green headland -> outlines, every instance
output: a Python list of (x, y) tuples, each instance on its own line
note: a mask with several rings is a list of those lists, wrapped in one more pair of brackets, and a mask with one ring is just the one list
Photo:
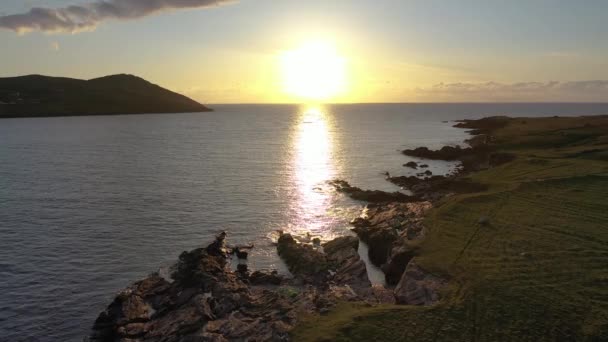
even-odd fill
[(291, 333), (295, 341), (570, 341), (577, 340), (608, 341), (608, 116), (589, 117), (512, 118), (498, 117), (465, 122), (460, 125), (485, 135), (487, 144), (495, 153), (510, 157), (499, 165), (463, 174), (459, 177), (484, 185), (480, 192), (456, 194), (442, 198), (423, 220), (428, 235), (417, 247), (415, 261), (426, 271), (448, 280), (438, 303), (431, 306), (372, 305), (354, 302), (344, 302), (334, 307), (325, 315), (309, 315)]

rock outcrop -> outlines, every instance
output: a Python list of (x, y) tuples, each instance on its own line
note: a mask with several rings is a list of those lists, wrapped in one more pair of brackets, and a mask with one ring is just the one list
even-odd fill
[[(479, 192), (487, 190), (487, 186), (483, 184), (474, 182), (464, 178), (440, 176), (439, 175), (422, 178), (411, 176), (398, 176), (387, 179), (394, 184), (406, 188), (412, 192), (417, 199), (434, 202), (451, 193), (468, 193)], [(421, 175), (431, 175), (429, 172)]]
[(348, 300), (361, 300), (374, 303), (395, 303), (395, 298), (391, 291), (381, 286), (372, 286), (367, 276), (366, 266), (357, 253), (359, 240), (353, 236), (340, 237), (315, 248), (311, 244), (301, 243), (289, 234), (282, 234), (276, 246), (296, 278), (288, 279), (273, 271), (257, 271), (250, 273), (245, 266), (235, 272), (231, 271), (228, 262), (230, 253), (235, 250), (225, 246), (226, 233), (222, 233), (209, 246), (182, 253), (177, 263), (173, 266), (170, 278), (165, 278), (155, 273), (133, 284), (118, 294), (111, 304), (97, 317), (88, 341), (106, 342), (164, 341), (168, 342), (199, 341), (285, 341), (289, 339), (289, 332), (297, 321), (298, 315), (304, 313), (324, 313), (339, 301)]
[(417, 201), (416, 197), (407, 195), (400, 192), (392, 192), (392, 193), (376, 190), (363, 190), (357, 187), (352, 186), (347, 182), (343, 180), (334, 180), (329, 182), (329, 184), (335, 187), (336, 191), (347, 194), (353, 199), (373, 203), (405, 202)]
[(416, 254), (416, 248), (409, 241), (419, 240), (424, 234), (424, 227), (421, 222), (424, 215), (432, 206), (431, 202), (397, 203), (392, 203), (384, 205), (368, 205), (365, 215), (350, 222), (354, 225), (353, 231), (367, 244), (370, 261), (384, 271), (387, 285), (397, 285), (408, 263)]
[(416, 263), (415, 259), (409, 262), (399, 282), (394, 291), (397, 304), (420, 305), (430, 305), (434, 304), (440, 300), (440, 289), (445, 286), (446, 280), (435, 275), (430, 274), (424, 270)]
[(182, 253), (170, 279), (165, 279), (157, 274), (153, 274), (123, 290), (96, 320), (89, 341), (225, 341), (229, 340), (252, 341), (282, 341), (288, 339), (288, 332), (296, 321), (296, 302), (304, 303), (308, 300), (303, 293), (297, 292), (296, 298), (280, 291), (272, 290), (284, 280), (275, 274), (254, 273), (250, 276), (230, 271), (226, 257), (222, 252), (223, 237), (217, 240), (208, 247)]
[(309, 244), (299, 242), (290, 234), (283, 234), (279, 237), (277, 248), (279, 255), (285, 262), (293, 275), (307, 283), (316, 285), (323, 288), (330, 284), (341, 286), (347, 285), (363, 296), (371, 285), (368, 278), (365, 264), (360, 258), (357, 252), (359, 240), (353, 236), (346, 236), (337, 238), (322, 245), (322, 251)]

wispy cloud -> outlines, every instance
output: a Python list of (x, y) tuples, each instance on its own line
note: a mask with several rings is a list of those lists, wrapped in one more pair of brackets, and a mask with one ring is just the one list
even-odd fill
[(494, 82), (474, 83), (442, 83), (426, 88), (417, 88), (413, 91), (417, 97), (437, 101), (492, 101), (608, 101), (608, 80), (590, 80), (583, 81), (559, 82), (555, 81), (547, 82), (524, 82), (507, 84)]
[(182, 9), (189, 9), (211, 7), (233, 2), (229, 0), (99, 0), (81, 5), (75, 5), (59, 8), (51, 8), (35, 7), (25, 13), (0, 16), (0, 27), (20, 33), (35, 31), (51, 33), (64, 32), (73, 33), (92, 30), (103, 21), (111, 19), (122, 20), (136, 19), (152, 15), (161, 12)]

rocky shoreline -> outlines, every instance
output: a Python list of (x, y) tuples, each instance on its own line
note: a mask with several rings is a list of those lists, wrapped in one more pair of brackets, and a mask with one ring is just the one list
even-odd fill
[[(329, 182), (339, 192), (368, 203), (361, 216), (352, 221), (354, 236), (344, 236), (322, 244), (318, 241), (299, 241), (298, 237), (282, 232), (277, 243), (277, 252), (293, 274), (293, 278), (287, 278), (270, 271), (250, 271), (243, 265), (233, 272), (229, 266), (230, 254), (234, 253), (246, 258), (246, 252), (226, 245), (226, 234), (222, 233), (209, 246), (181, 254), (168, 278), (155, 273), (123, 290), (96, 320), (89, 341), (289, 341), (289, 333), (303, 315), (324, 314), (340, 301), (357, 301), (378, 304), (432, 305), (440, 300), (441, 290), (449, 280), (424, 270), (416, 262), (418, 247), (427, 235), (423, 220), (427, 211), (440, 203), (441, 199), (452, 194), (483, 191), (485, 187), (466, 178), (467, 173), (502, 163), (512, 157), (491, 151), (489, 132), (502, 122), (500, 118), (461, 122), (457, 127), (474, 129), (475, 137), (468, 141), (470, 148), (445, 147), (437, 151), (421, 148), (402, 151), (407, 155), (423, 159), (459, 160), (463, 166), (455, 173), (447, 176), (407, 177), (387, 177), (387, 180), (411, 191), (411, 196), (398, 192), (390, 193), (374, 190), (363, 190), (343, 180), (333, 180)], [(369, 246), (369, 260), (384, 272), (387, 286), (372, 285), (367, 275), (366, 265), (357, 253), (359, 239)]]

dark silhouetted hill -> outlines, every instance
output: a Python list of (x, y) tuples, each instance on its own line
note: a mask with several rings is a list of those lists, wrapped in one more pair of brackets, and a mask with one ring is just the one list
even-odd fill
[(136, 76), (121, 74), (86, 80), (35, 75), (5, 78), (0, 78), (0, 118), (17, 117), (63, 116), (126, 114), (199, 112), (210, 111), (209, 108), (183, 95), (170, 91)]

